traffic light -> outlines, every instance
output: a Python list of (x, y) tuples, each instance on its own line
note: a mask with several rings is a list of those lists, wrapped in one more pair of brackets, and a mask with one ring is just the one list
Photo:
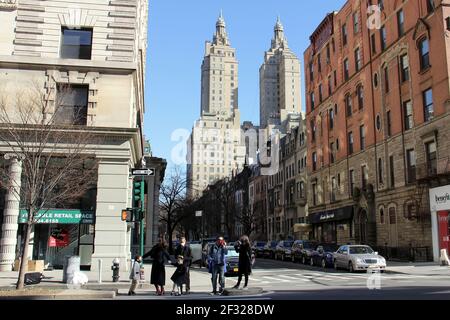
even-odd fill
[(122, 221), (131, 222), (133, 221), (133, 210), (131, 209), (123, 209), (121, 213), (121, 217)]
[(144, 202), (145, 186), (145, 182), (143, 179), (139, 181), (137, 180), (133, 182), (133, 207), (135, 214), (135, 218), (138, 222), (139, 221), (143, 220), (144, 216)]

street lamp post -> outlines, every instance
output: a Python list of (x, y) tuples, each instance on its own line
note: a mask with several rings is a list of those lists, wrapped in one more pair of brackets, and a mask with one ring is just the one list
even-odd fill
[(196, 211), (196, 214), (195, 212), (196, 217), (201, 217), (201, 239), (203, 245), (204, 234), (203, 221), (203, 211)]

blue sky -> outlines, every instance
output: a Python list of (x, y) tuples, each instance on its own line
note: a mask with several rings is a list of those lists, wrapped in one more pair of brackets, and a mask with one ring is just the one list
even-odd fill
[(259, 68), (263, 61), (264, 53), (269, 47), (278, 14), (284, 26), (289, 45), (301, 60), (303, 69), (303, 53), (309, 44), (309, 37), (328, 12), (341, 9), (345, 0), (220, 0), (151, 0), (150, 4), (149, 17), (149, 41), (147, 57), (145, 135), (151, 141), (153, 156), (166, 158), (171, 167), (171, 151), (178, 142), (171, 140), (171, 135), (174, 130), (181, 128), (190, 131), (195, 120), (199, 119), (200, 105), (200, 68), (204, 53), (205, 41), (212, 40), (216, 21), (221, 8), (227, 25), (227, 30), (232, 46), (237, 49), (237, 58), (239, 62), (239, 106), (241, 113), (241, 121), (248, 120), (256, 124), (259, 122)]

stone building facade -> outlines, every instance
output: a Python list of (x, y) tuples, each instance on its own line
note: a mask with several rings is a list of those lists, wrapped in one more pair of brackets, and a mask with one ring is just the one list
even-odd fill
[(242, 170), (245, 160), (246, 152), (240, 125), (240, 115), (238, 107), (238, 63), (236, 57), (236, 50), (231, 47), (222, 15), (221, 14), (216, 24), (216, 31), (212, 42), (206, 42), (204, 59), (202, 65), (201, 88), (201, 112), (200, 119), (196, 122), (191, 135), (187, 143), (187, 167), (188, 193), (190, 197), (199, 197), (209, 184)]
[[(33, 84), (51, 99), (62, 84), (71, 88), (85, 99), (81, 108), (85, 114), (83, 125), (108, 136), (103, 144), (90, 151), (100, 160), (95, 194), (92, 203), (95, 213), (95, 223), (78, 229), (74, 226), (63, 226), (79, 232), (78, 241), (61, 250), (55, 250), (47, 247), (48, 235), (56, 225), (36, 224), (34, 232), (34, 250), (29, 251), (32, 259), (44, 259), (47, 264), (62, 264), (65, 255), (81, 254), (82, 263), (95, 269), (103, 259), (103, 268), (109, 268), (113, 258), (119, 258), (123, 269), (128, 269), (130, 255), (131, 227), (120, 219), (121, 210), (131, 206), (132, 190), (132, 180), (129, 170), (139, 164), (143, 155), (143, 128), (145, 65), (147, 38), (148, 0), (107, 0), (79, 1), (61, 0), (57, 1), (19, 0), (14, 1), (0, 1), (0, 86), (10, 94), (14, 95)], [(21, 230), (9, 218), (17, 214), (18, 207), (9, 203), (5, 204), (8, 219), (3, 221), (3, 230)], [(0, 260), (2, 270), (9, 270), (12, 262), (2, 256)], [(9, 152), (5, 141), (0, 141), (0, 154), (2, 158)], [(6, 243), (15, 251), (17, 243), (2, 239), (2, 243)]]
[(319, 240), (341, 243), (364, 243), (381, 248), (380, 252), (400, 258), (431, 259), (431, 219), (428, 201), (429, 178), (448, 179), (449, 167), (449, 108), (450, 104), (449, 85), (449, 1), (432, 0), (408, 1), (386, 1), (380, 6), (372, 6), (374, 1), (358, 1), (350, 0), (337, 12), (329, 14), (310, 37), (312, 43), (304, 53), (307, 103), (309, 197), (310, 222), (314, 225), (314, 237)]

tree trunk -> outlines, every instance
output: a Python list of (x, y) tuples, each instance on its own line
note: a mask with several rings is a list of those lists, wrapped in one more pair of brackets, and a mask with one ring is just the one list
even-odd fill
[(19, 290), (24, 288), (24, 284), (25, 268), (28, 264), (28, 251), (31, 232), (32, 226), (29, 222), (26, 225), (26, 235), (23, 244), (21, 244), (22, 248), (21, 253), (21, 261), (19, 270), (19, 276), (16, 287)]

